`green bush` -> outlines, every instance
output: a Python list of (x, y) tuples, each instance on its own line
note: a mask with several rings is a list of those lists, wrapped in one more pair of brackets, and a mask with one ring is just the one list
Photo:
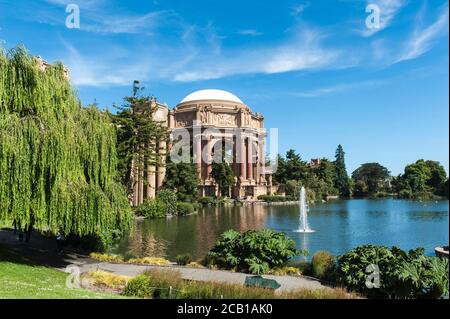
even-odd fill
[(403, 189), (399, 192), (398, 197), (400, 198), (407, 199), (411, 199), (413, 196), (412, 191), (409, 189)]
[(290, 196), (272, 195), (260, 195), (259, 197), (258, 195), (258, 200), (261, 200), (267, 202), (284, 202), (288, 201), (295, 200), (294, 197)]
[(295, 247), (295, 242), (283, 233), (274, 231), (267, 229), (262, 230), (251, 230), (241, 233), (231, 230), (222, 234), (208, 254), (214, 259), (215, 264), (226, 269), (234, 269), (255, 274), (262, 274), (268, 272), (271, 268), (282, 265), (291, 258), (301, 253)]
[(335, 258), (329, 252), (323, 251), (319, 251), (314, 254), (311, 262), (312, 270), (312, 275), (317, 278), (322, 279), (330, 279), (334, 270), (335, 264)]
[(136, 297), (145, 298), (151, 297), (153, 293), (153, 289), (151, 288), (151, 284), (150, 277), (149, 277), (145, 275), (139, 275), (129, 280), (125, 286), (123, 294), (127, 296), (132, 296)]
[(146, 218), (152, 219), (157, 218), (162, 218), (166, 217), (167, 210), (167, 206), (166, 205), (163, 201), (158, 198), (154, 199), (146, 199), (142, 204), (137, 207), (136, 212), (137, 214)]
[[(396, 247), (388, 248), (383, 246), (365, 245), (356, 248), (338, 258), (337, 274), (339, 282), (352, 290), (360, 292), (370, 297), (385, 298), (433, 298), (448, 295), (448, 260), (444, 260), (437, 257), (428, 257), (424, 256), (424, 249), (420, 248), (406, 252)], [(374, 268), (370, 265), (375, 265), (379, 268), (380, 288), (367, 288), (366, 283), (369, 273), (373, 272)]]
[(194, 213), (195, 209), (193, 204), (191, 203), (179, 202), (181, 203), (177, 203), (177, 212), (178, 216), (183, 216), (188, 215)]
[(176, 193), (172, 190), (168, 189), (163, 189), (157, 194), (157, 198), (163, 202), (166, 206), (168, 216), (169, 215), (177, 215), (177, 197)]
[(212, 206), (216, 205), (216, 201), (213, 197), (209, 196), (206, 196), (199, 199), (199, 203), (203, 206)]
[(176, 262), (179, 266), (180, 265), (184, 266), (189, 264), (193, 261), (191, 256), (188, 254), (181, 254), (176, 256)]

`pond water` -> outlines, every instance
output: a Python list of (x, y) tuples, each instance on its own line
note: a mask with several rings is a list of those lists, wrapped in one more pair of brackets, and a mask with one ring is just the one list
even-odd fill
[(299, 222), (299, 205), (279, 206), (214, 207), (202, 209), (198, 214), (188, 216), (157, 220), (136, 220), (132, 231), (113, 247), (113, 252), (129, 256), (164, 256), (172, 260), (179, 254), (189, 253), (195, 259), (204, 257), (219, 235), (229, 229), (242, 230), (267, 228), (284, 232), (295, 241), (298, 249), (307, 249), (311, 256), (318, 250), (327, 250), (337, 256), (359, 245), (366, 244), (373, 244), (391, 246), (395, 245), (403, 249), (410, 249), (424, 246), (428, 255), (434, 254), (434, 247), (449, 244), (449, 201), (433, 201), (423, 202), (403, 200), (385, 199), (382, 200), (341, 200), (311, 205), (308, 214), (309, 224), (314, 233), (303, 233), (295, 232)]

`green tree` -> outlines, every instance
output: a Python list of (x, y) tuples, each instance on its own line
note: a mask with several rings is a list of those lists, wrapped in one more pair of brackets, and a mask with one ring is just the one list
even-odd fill
[(222, 163), (218, 163), (212, 162), (212, 168), (211, 175), (215, 181), (218, 185), (221, 196), (230, 196), (229, 191), (230, 187), (234, 185), (234, 175), (233, 171), (231, 167), (227, 162), (223, 161)]
[(177, 195), (179, 201), (186, 202), (192, 202), (196, 200), (198, 195), (198, 190), (199, 180), (198, 176), (197, 167), (195, 163), (175, 163), (168, 160), (166, 167), (166, 174), (163, 186), (164, 187), (175, 191)]
[(280, 184), (284, 184), (287, 182), (286, 171), (286, 161), (279, 153), (277, 156), (277, 168), (273, 175), (273, 182)]
[(318, 188), (321, 188), (317, 190), (324, 196), (331, 195), (337, 195), (337, 190), (335, 187), (334, 182), (336, 178), (336, 171), (335, 164), (326, 158), (321, 158), (319, 166), (311, 168), (311, 172), (310, 176), (311, 176), (316, 178), (308, 178), (307, 188), (313, 188), (314, 183)]
[(295, 180), (305, 182), (308, 176), (309, 169), (307, 163), (301, 159), (300, 155), (296, 153), (293, 149), (289, 149), (286, 154), (286, 180)]
[(159, 142), (166, 142), (168, 134), (167, 129), (162, 122), (154, 120), (154, 113), (156, 109), (156, 98), (143, 94), (144, 88), (139, 87), (139, 82), (135, 80), (133, 90), (133, 95), (124, 98), (124, 106), (114, 106), (118, 111), (116, 115), (110, 115), (117, 127), (117, 147), (119, 158), (119, 170), (122, 182), (126, 187), (129, 194), (131, 194), (133, 189), (133, 184), (137, 182), (140, 177), (136, 175), (137, 170), (141, 171), (144, 177), (147, 173), (148, 166), (159, 166), (164, 165), (162, 159), (165, 155), (159, 146)]
[(54, 234), (61, 232), (67, 236), (92, 237), (99, 239), (130, 227), (131, 211), (124, 188), (118, 181), (117, 171), (116, 128), (111, 123), (107, 114), (94, 107), (84, 108), (66, 77), (63, 64), (47, 67), (45, 71), (40, 69), (35, 58), (29, 55), (22, 46), (6, 54), (0, 51), (0, 221), (13, 221), (19, 229), (26, 230), (28, 240), (33, 227), (47, 230)]
[(343, 149), (342, 145), (339, 144), (336, 150), (335, 157), (335, 163), (334, 161), (335, 169), (335, 179), (334, 183), (335, 187), (338, 191), (339, 195), (345, 197), (351, 196), (351, 182), (348, 176), (346, 168), (345, 159), (345, 153)]
[(367, 192), (361, 192), (360, 194), (361, 189), (358, 189), (358, 192), (355, 192), (355, 195), (360, 196), (364, 196), (374, 194), (377, 192), (384, 191), (386, 190), (386, 183), (390, 176), (390, 173), (388, 169), (378, 163), (367, 163), (363, 164), (351, 174), (356, 186), (357, 185), (362, 185), (361, 182), (363, 182), (367, 187)]
[(400, 177), (399, 186), (397, 190), (400, 193), (402, 189), (410, 190), (412, 194), (427, 193), (438, 195), (445, 196), (445, 184), (447, 179), (447, 175), (443, 166), (438, 161), (425, 160), (421, 159), (412, 164), (407, 165), (405, 168), (404, 174)]

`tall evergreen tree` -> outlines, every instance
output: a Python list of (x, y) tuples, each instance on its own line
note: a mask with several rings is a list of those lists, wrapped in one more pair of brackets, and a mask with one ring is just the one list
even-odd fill
[(308, 174), (309, 169), (307, 163), (301, 159), (300, 155), (296, 153), (293, 149), (289, 149), (286, 154), (286, 180), (294, 180), (301, 181), (303, 184), (307, 180)]
[(20, 47), (7, 54), (0, 52), (0, 221), (13, 221), (18, 228), (28, 231), (28, 239), (32, 227), (49, 230), (54, 233), (61, 232), (68, 235), (101, 237), (116, 230), (124, 230), (130, 225), (131, 211), (124, 189), (117, 180), (117, 159), (115, 126), (111, 124), (108, 115), (94, 107), (83, 108), (77, 96), (66, 77), (63, 65), (50, 66), (43, 70), (39, 68), (36, 58), (29, 55), (24, 48)]
[(339, 144), (336, 150), (335, 157), (335, 186), (338, 191), (340, 196), (347, 197), (351, 195), (351, 183), (347, 173), (345, 162), (345, 153), (343, 149), (342, 145)]
[[(158, 143), (167, 141), (168, 134), (167, 128), (160, 122), (155, 120), (153, 116), (156, 109), (156, 98), (143, 94), (144, 88), (139, 87), (139, 82), (135, 80), (133, 90), (133, 95), (123, 98), (125, 102), (123, 106), (115, 106), (118, 111), (117, 114), (111, 116), (117, 127), (117, 146), (119, 158), (119, 172), (123, 183), (126, 187), (129, 194), (132, 192), (134, 183), (147, 174), (148, 167), (163, 165), (162, 159), (166, 156), (161, 148), (158, 152)], [(142, 173), (136, 177), (138, 169)]]

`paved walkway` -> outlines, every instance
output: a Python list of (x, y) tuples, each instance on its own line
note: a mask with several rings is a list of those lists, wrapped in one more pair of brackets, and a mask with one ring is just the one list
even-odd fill
[[(178, 271), (183, 279), (199, 281), (212, 281), (229, 283), (244, 284), (246, 278), (250, 274), (218, 270), (213, 270), (201, 268), (192, 268), (176, 266), (161, 266), (141, 265), (123, 264), (107, 263), (101, 262), (99, 263), (93, 263), (79, 264), (82, 273), (84, 272), (98, 269), (121, 275), (125, 275), (131, 277), (138, 275), (147, 269), (161, 269)], [(302, 288), (313, 289), (328, 289), (319, 282), (310, 278), (300, 277), (286, 276), (264, 275), (264, 278), (273, 279), (277, 281), (281, 285), (278, 291), (288, 291)]]
[[(76, 265), (80, 267), (81, 272), (85, 272), (98, 269), (114, 273), (131, 277), (138, 275), (147, 269), (161, 269), (178, 271), (183, 279), (199, 281), (212, 281), (241, 284), (244, 284), (246, 278), (249, 274), (218, 270), (182, 267), (176, 265), (166, 266), (137, 265), (129, 264), (121, 264), (98, 262), (74, 251), (69, 253), (59, 254), (55, 252), (55, 243), (37, 234), (33, 236), (32, 241), (28, 244), (18, 242), (16, 236), (13, 235), (11, 231), (4, 230), (0, 230), (0, 245), (8, 246), (33, 262), (55, 268), (62, 271), (69, 265)], [(322, 285), (319, 281), (309, 278), (302, 277), (284, 276), (264, 275), (264, 278), (275, 279), (281, 286), (278, 291), (285, 291), (302, 288), (313, 289), (327, 289), (328, 287)]]

